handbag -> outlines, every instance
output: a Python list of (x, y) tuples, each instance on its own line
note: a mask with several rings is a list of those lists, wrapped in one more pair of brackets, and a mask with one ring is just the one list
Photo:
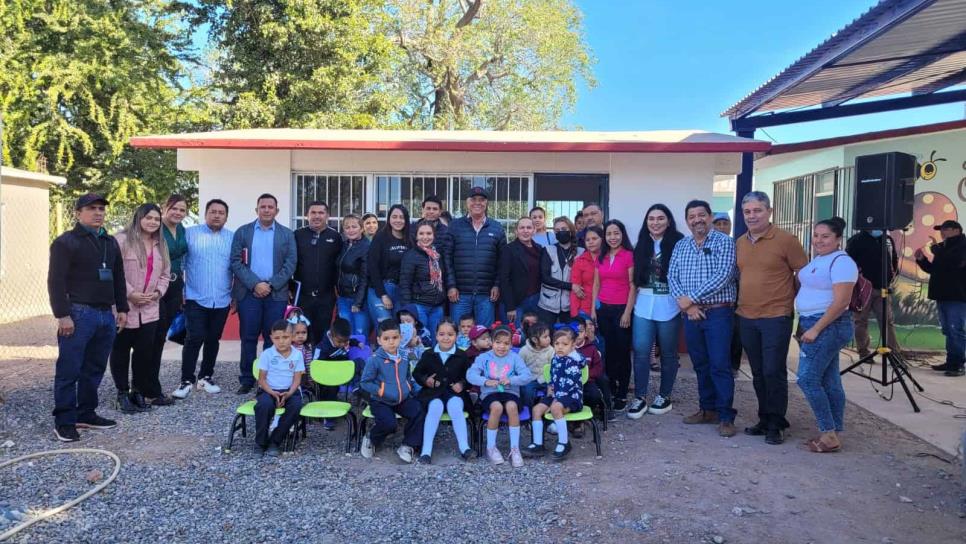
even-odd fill
[[(859, 269), (859, 273), (856, 281), (853, 287), (852, 293), (848, 309), (852, 312), (859, 313), (865, 310), (870, 303), (874, 288), (871, 282), (861, 274), (861, 269)], [(833, 260), (829, 268), (830, 273), (835, 261), (843, 255), (838, 255)]]

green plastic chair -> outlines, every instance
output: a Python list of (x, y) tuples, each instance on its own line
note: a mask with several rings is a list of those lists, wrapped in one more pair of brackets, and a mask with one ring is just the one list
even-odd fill
[[(256, 400), (249, 400), (237, 407), (230, 428), (227, 445), (224, 451), (230, 452), (233, 444), (233, 440), (236, 432), (240, 430), (243, 438), (247, 436), (247, 417), (254, 418), (255, 412)], [(259, 374), (258, 367), (258, 359), (256, 358), (253, 363), (252, 372), (257, 382)], [(285, 413), (285, 408), (276, 408), (276, 415), (281, 415)]]
[[(364, 437), (366, 433), (368, 424), (368, 420), (373, 419), (373, 417), (370, 409), (370, 405), (367, 404), (362, 412), (362, 417), (356, 442), (356, 451), (360, 451), (361, 447), (362, 437)], [(397, 420), (401, 419), (400, 414), (394, 414)]]
[[(345, 449), (346, 453), (350, 453), (357, 429), (356, 417), (352, 410), (352, 403), (339, 401), (314, 401), (303, 406), (300, 412), (299, 424), (303, 439), (306, 435), (306, 419), (335, 419), (344, 418), (347, 426)], [(322, 386), (340, 386), (351, 382), (355, 373), (355, 362), (346, 360), (332, 361), (312, 360), (309, 369), (310, 376), (315, 383)], [(346, 396), (348, 401), (348, 390)]]
[[(593, 440), (595, 444), (597, 458), (602, 458), (600, 432), (592, 409), (588, 406), (584, 405), (580, 412), (565, 414), (564, 419), (567, 422), (580, 422), (589, 421), (592, 427), (593, 435)], [(582, 368), (581, 379), (581, 383), (584, 384), (589, 380), (589, 369), (587, 365)], [(551, 365), (544, 365), (543, 370), (543, 376), (546, 383), (550, 384), (550, 373)], [(544, 414), (544, 419), (551, 421), (554, 419), (552, 414), (549, 410)]]

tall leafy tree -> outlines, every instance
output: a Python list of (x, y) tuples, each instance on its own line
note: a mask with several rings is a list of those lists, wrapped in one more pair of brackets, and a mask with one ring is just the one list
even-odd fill
[(399, 72), (408, 92), (407, 103), (401, 115), (407, 125), (414, 128), (458, 129), (555, 129), (562, 114), (575, 105), (578, 84), (582, 81), (589, 86), (595, 85), (591, 70), (594, 60), (583, 35), (582, 15), (570, 0), (386, 0), (389, 26), (387, 32), (406, 55)]

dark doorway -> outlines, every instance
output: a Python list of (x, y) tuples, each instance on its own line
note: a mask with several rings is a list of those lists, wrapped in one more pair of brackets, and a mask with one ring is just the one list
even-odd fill
[(585, 205), (594, 202), (601, 205), (605, 217), (608, 217), (608, 194), (609, 174), (576, 174), (534, 173), (534, 201), (536, 206), (540, 206), (547, 210), (548, 225), (553, 217), (566, 216), (572, 219)]

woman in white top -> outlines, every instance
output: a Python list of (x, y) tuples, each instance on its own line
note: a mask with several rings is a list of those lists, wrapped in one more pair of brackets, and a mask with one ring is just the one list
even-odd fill
[(852, 339), (854, 331), (849, 306), (852, 292), (858, 273), (856, 263), (840, 248), (845, 224), (844, 220), (836, 217), (816, 223), (813, 229), (812, 240), (813, 259), (797, 274), (801, 287), (794, 302), (799, 315), (800, 345), (800, 356), (798, 368), (798, 384), (813, 410), (821, 435), (805, 443), (811, 451), (819, 453), (840, 451), (841, 443), (837, 434), (844, 429), (845, 394), (839, 372), (839, 352)]
[[(634, 251), (635, 283), (638, 287), (634, 310), (632, 339), (634, 355), (635, 399), (631, 401), (627, 414), (629, 418), (638, 419), (646, 413), (663, 414), (671, 410), (672, 406), (670, 398), (678, 370), (678, 340), (681, 326), (680, 311), (676, 301), (668, 292), (667, 273), (673, 249), (683, 236), (677, 229), (673, 215), (666, 205), (654, 204), (647, 210)], [(656, 340), (661, 352), (661, 375), (659, 392), (649, 407), (646, 400), (649, 385), (651, 349)]]

